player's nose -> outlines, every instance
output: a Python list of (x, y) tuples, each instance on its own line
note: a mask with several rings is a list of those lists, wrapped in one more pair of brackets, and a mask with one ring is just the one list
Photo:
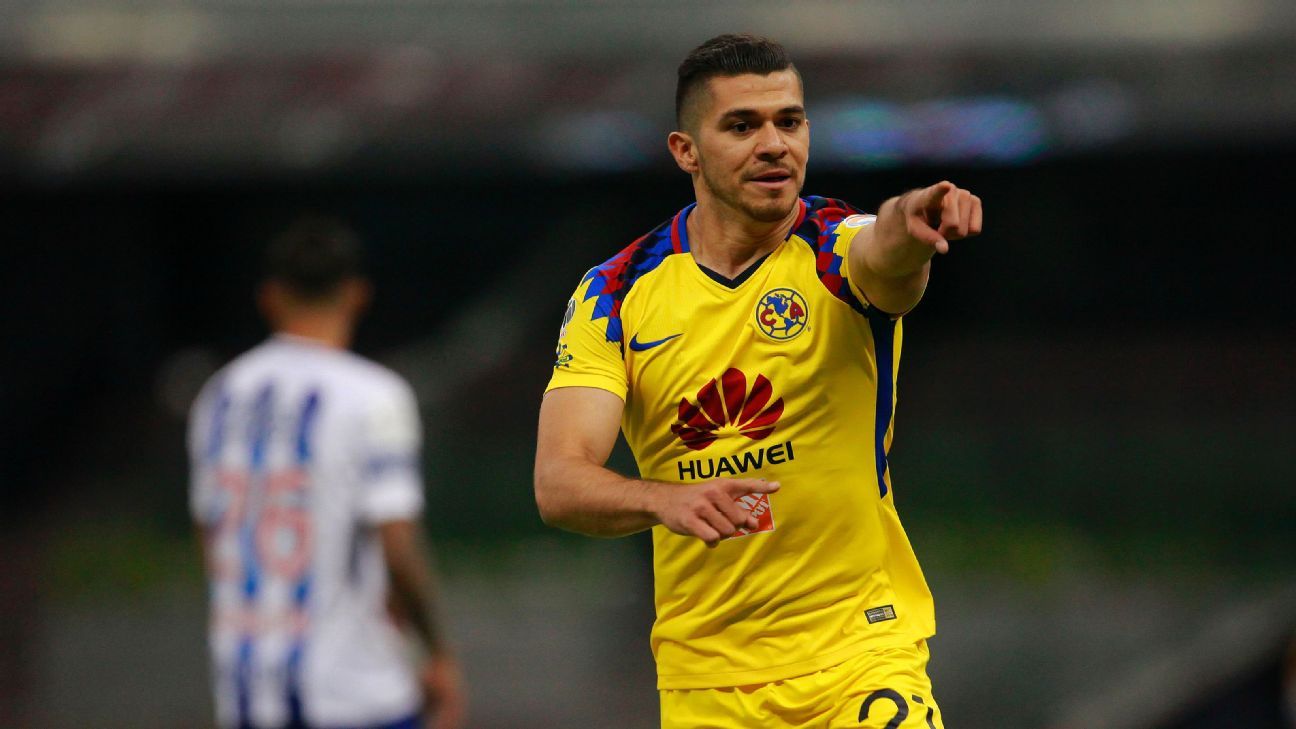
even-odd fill
[(773, 123), (767, 123), (759, 129), (756, 139), (756, 154), (763, 159), (776, 159), (785, 155), (788, 150), (787, 144), (781, 133)]

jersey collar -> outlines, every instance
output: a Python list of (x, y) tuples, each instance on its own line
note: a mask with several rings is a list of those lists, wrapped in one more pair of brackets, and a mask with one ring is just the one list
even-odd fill
[[(686, 222), (688, 217), (696, 206), (696, 202), (688, 205), (677, 213), (671, 223), (670, 231), (672, 246), (675, 253), (685, 253), (691, 250), (689, 242)], [(804, 199), (798, 197), (797, 203), (798, 209), (797, 217), (784, 240), (788, 240), (804, 221), (807, 213), (807, 204)]]

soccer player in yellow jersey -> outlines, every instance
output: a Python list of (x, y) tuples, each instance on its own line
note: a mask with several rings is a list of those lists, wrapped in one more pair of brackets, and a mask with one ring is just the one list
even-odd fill
[[(932, 598), (897, 515), (887, 462), (901, 340), (901, 319), (922, 297), (933, 255), (982, 229), (981, 200), (948, 181), (890, 198), (871, 216), (827, 197), (800, 197), (811, 139), (800, 77), (781, 46), (767, 39), (726, 34), (690, 52), (678, 71), (677, 124), (667, 143), (679, 167), (691, 175), (697, 201), (584, 276), (566, 309), (553, 376), (541, 407), (535, 475), (536, 503), (547, 524), (604, 538), (653, 530), (656, 619), (652, 632), (664, 727), (857, 727), (935, 729), (943, 726), (926, 671), (926, 639), (935, 632)], [(621, 428), (643, 478), (623, 477), (603, 467)]]

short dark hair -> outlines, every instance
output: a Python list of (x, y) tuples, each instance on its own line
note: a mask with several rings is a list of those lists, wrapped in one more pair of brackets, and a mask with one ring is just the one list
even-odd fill
[(710, 39), (691, 51), (679, 66), (676, 94), (676, 123), (682, 127), (684, 109), (689, 99), (696, 90), (704, 86), (709, 79), (719, 76), (735, 76), (748, 73), (764, 75), (789, 69), (796, 70), (785, 48), (777, 42), (768, 38), (745, 34), (724, 34)]
[(300, 219), (271, 241), (266, 250), (263, 271), (266, 279), (281, 282), (295, 297), (314, 302), (325, 300), (336, 294), (341, 284), (348, 279), (363, 276), (363, 257), (359, 239), (352, 230), (337, 220), (325, 217), (313, 216)]

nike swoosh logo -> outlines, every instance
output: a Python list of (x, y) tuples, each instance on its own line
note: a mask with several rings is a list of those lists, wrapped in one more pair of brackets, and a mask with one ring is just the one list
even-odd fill
[(629, 344), (629, 348), (633, 351), (639, 352), (648, 350), (666, 343), (675, 338), (682, 335), (682, 333), (674, 334), (658, 340), (646, 342), (638, 342), (636, 333)]

